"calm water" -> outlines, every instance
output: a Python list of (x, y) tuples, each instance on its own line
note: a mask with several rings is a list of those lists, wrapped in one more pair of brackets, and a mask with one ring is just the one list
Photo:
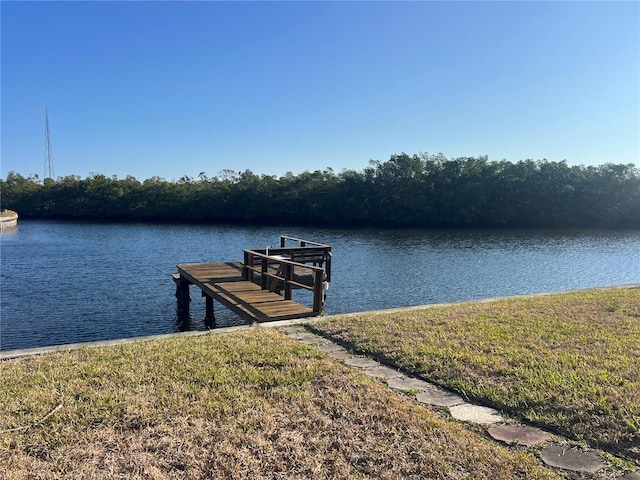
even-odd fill
[[(5, 350), (86, 341), (168, 333), (176, 331), (175, 288), (170, 276), (178, 263), (242, 260), (242, 248), (259, 248), (278, 244), (280, 234), (328, 243), (333, 247), (333, 276), (326, 304), (327, 313), (341, 313), (462, 300), (640, 282), (640, 231), (569, 231), (565, 232), (521, 231), (363, 230), (192, 225), (151, 225), (57, 222), (21, 220), (18, 229), (0, 234), (1, 288), (0, 349)], [(196, 288), (192, 286), (191, 329), (203, 329), (204, 301)], [(217, 325), (240, 324), (235, 316), (216, 304)]]

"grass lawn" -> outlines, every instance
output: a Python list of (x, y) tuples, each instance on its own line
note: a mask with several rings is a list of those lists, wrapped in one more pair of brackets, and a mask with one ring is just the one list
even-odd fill
[(260, 329), (227, 334), (153, 341), (114, 347), (79, 350), (0, 362), (0, 479), (104, 478), (151, 479), (161, 478), (200, 479), (207, 478), (331, 478), (544, 479), (560, 478), (557, 473), (544, 467), (531, 451), (502, 446), (419, 405), (329, 358), (312, 347), (296, 343), (276, 330)]
[(536, 424), (545, 426), (568, 436), (634, 459), (640, 466), (640, 317), (640, 288), (611, 288), (572, 293), (468, 303), (401, 312), (338, 317), (313, 325), (314, 329), (354, 346), (361, 351), (398, 366), (457, 392), (471, 399), (478, 400)]

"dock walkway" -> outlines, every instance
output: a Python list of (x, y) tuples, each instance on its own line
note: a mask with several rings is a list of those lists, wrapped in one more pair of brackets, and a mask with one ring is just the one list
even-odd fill
[[(214, 300), (223, 305), (246, 321), (253, 322), (263, 322), (311, 317), (320, 315), (323, 310), (325, 292), (330, 280), (331, 247), (323, 244), (282, 236), (280, 240), (280, 247), (254, 250), (244, 250), (244, 262), (188, 263), (177, 265), (178, 273), (172, 275), (177, 286), (176, 295), (178, 302), (178, 319), (185, 319), (189, 318), (189, 285), (198, 286), (206, 300), (205, 324), (209, 327), (215, 327)], [(307, 306), (292, 300), (292, 289), (305, 289), (313, 292), (313, 307)], [(297, 241), (297, 246), (287, 247), (286, 241)]]

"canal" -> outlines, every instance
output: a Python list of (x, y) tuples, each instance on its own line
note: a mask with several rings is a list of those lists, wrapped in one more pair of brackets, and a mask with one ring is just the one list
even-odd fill
[[(0, 285), (1, 290), (0, 349), (4, 350), (176, 332), (175, 286), (170, 277), (178, 263), (241, 260), (243, 248), (261, 248), (277, 245), (280, 234), (328, 243), (333, 248), (332, 277), (325, 310), (330, 314), (622, 284), (640, 283), (640, 231), (446, 230), (423, 230), (343, 229), (209, 225), (106, 223), (21, 220), (17, 228), (0, 234)], [(204, 330), (204, 301), (194, 289), (189, 329)], [(218, 326), (242, 323), (225, 309), (216, 307)]]

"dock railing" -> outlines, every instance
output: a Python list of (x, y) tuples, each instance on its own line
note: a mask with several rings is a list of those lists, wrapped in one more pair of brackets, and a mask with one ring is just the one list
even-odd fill
[[(280, 236), (280, 247), (284, 249), (291, 250), (292, 255), (292, 260), (304, 263), (311, 263), (315, 266), (319, 266), (325, 268), (326, 277), (325, 281), (331, 282), (331, 246), (320, 243), (287, 236)], [(287, 247), (287, 242), (293, 242), (296, 244), (292, 247)]]
[[(293, 288), (298, 288), (313, 291), (313, 313), (321, 313), (324, 303), (324, 293), (330, 281), (331, 267), (331, 247), (320, 243), (284, 236), (280, 236), (280, 247), (268, 247), (264, 249), (244, 249), (243, 274), (243, 279), (257, 284), (256, 273), (260, 276), (259, 282), (263, 290), (273, 290), (277, 288), (283, 291), (284, 300), (291, 300)], [(297, 246), (286, 246), (288, 241), (296, 242)], [(306, 283), (305, 279), (310, 277), (311, 281)]]

